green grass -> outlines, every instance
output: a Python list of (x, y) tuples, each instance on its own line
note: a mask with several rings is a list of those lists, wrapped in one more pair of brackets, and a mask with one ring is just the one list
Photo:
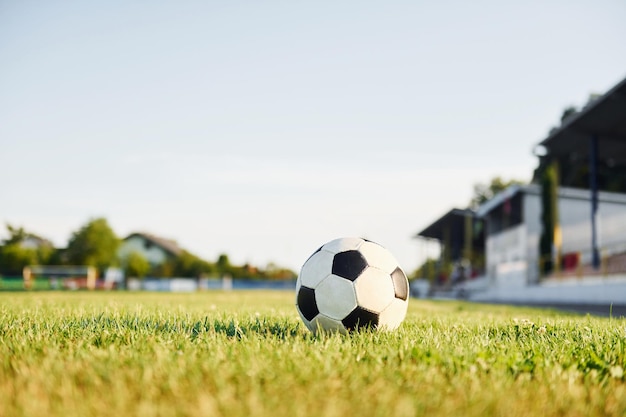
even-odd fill
[[(24, 291), (24, 282), (22, 277), (6, 277), (0, 276), (0, 291)], [(34, 279), (32, 282), (32, 290), (51, 290), (51, 284), (49, 279)]]
[(312, 336), (299, 321), (290, 292), (211, 292), (190, 294), (51, 292), (0, 292), (0, 416), (368, 416), (620, 416), (626, 414), (625, 356), (626, 320), (577, 316), (550, 311), (458, 303), (411, 300), (408, 316), (399, 330), (388, 333), (360, 332), (350, 335)]

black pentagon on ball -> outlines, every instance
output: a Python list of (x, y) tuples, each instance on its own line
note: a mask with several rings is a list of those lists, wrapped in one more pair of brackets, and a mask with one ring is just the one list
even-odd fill
[(298, 307), (305, 318), (310, 321), (318, 315), (319, 311), (316, 302), (315, 293), (314, 289), (303, 286), (298, 290), (297, 301)]
[(399, 268), (397, 268), (391, 273), (391, 277), (393, 282), (395, 293), (395, 298), (403, 300), (407, 300), (409, 291), (407, 278), (403, 271)]
[(356, 250), (350, 250), (338, 253), (333, 257), (332, 274), (333, 274), (351, 281), (355, 281), (367, 266), (367, 262), (360, 252)]
[(346, 316), (342, 321), (342, 323), (346, 329), (351, 330), (358, 328), (377, 328), (379, 321), (379, 314), (367, 310), (360, 307), (356, 307), (353, 311)]

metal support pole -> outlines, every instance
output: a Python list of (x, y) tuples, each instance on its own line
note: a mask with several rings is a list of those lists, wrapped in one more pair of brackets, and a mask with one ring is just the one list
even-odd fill
[(463, 241), (464, 245), (463, 258), (472, 264), (473, 259), (473, 255), (472, 251), (473, 247), (473, 216), (466, 213), (464, 219), (464, 233), (463, 237), (464, 237)]
[(596, 135), (592, 135), (590, 139), (590, 177), (591, 217), (591, 233), (592, 265), (595, 270), (599, 269), (600, 265), (600, 260), (598, 244), (597, 222), (598, 202), (598, 138)]

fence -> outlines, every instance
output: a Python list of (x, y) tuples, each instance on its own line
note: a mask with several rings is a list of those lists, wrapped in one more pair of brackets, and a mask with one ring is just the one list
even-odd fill
[[(284, 290), (295, 290), (295, 280), (267, 280), (245, 279), (225, 279), (213, 278), (209, 279), (181, 278), (146, 278), (142, 280), (136, 279), (129, 279), (127, 289), (133, 291), (142, 291), (189, 292), (211, 290), (259, 290), (263, 289)], [(87, 289), (86, 285), (67, 285), (68, 282), (73, 283), (77, 280), (63, 282), (53, 279), (33, 279), (31, 290), (37, 291), (48, 290), (72, 290)], [(0, 276), (0, 291), (25, 291), (23, 276)], [(96, 289), (110, 289), (110, 287), (104, 287), (104, 280), (97, 280)]]
[[(21, 291), (25, 289), (23, 276), (0, 276), (0, 291)], [(48, 279), (33, 279), (31, 283), (32, 283), (32, 290), (48, 290), (53, 289), (52, 282)]]
[[(560, 257), (560, 263), (554, 267), (548, 277), (576, 277), (589, 276), (626, 274), (626, 242), (622, 242), (604, 246), (599, 249), (600, 265), (598, 269), (594, 268), (592, 264), (592, 250), (586, 249), (564, 253)], [(543, 262), (547, 262), (552, 260), (545, 258), (539, 261), (539, 266), (541, 272), (543, 269)]]
[(295, 280), (269, 280), (217, 278), (204, 278), (200, 279), (184, 278), (158, 279), (160, 278), (147, 278), (142, 280), (129, 280), (128, 287), (129, 290), (166, 291), (178, 292), (210, 290), (259, 290), (263, 289), (284, 290), (295, 290)]

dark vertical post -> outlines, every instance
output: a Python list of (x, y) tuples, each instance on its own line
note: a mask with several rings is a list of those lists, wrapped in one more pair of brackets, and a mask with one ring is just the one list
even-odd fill
[(466, 212), (464, 216), (464, 239), (463, 244), (464, 242), (463, 258), (467, 260), (468, 262), (472, 263), (473, 253), (472, 254), (473, 244), (473, 215)]
[(444, 273), (446, 282), (446, 286), (450, 284), (450, 276), (451, 271), (450, 267), (451, 255), (451, 235), (450, 226), (451, 225), (447, 224), (443, 226), (443, 261), (442, 270)]
[(592, 240), (591, 244), (592, 254), (592, 264), (594, 269), (599, 269), (600, 265), (600, 261), (598, 245), (597, 220), (598, 202), (598, 142), (598, 138), (596, 135), (592, 135), (590, 139), (590, 176), (591, 210), (591, 236)]

